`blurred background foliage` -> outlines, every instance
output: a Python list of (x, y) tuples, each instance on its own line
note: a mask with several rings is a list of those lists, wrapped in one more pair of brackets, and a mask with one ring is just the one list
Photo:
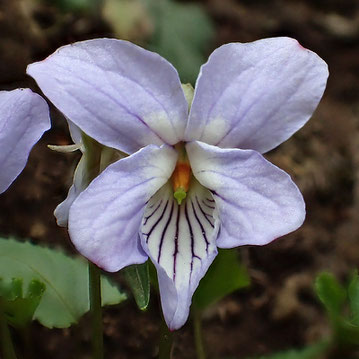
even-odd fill
[[(170, 61), (178, 70), (182, 81), (194, 84), (200, 67), (214, 48), (228, 42), (237, 41), (245, 42), (273, 36), (289, 36), (297, 38), (302, 45), (318, 53), (329, 64), (330, 76), (326, 93), (312, 120), (291, 139), (267, 155), (270, 160), (291, 174), (303, 193), (307, 204), (307, 220), (300, 230), (265, 247), (244, 247), (239, 250), (222, 253), (205, 279), (194, 299), (195, 306), (200, 310), (203, 320), (203, 339), (209, 358), (234, 358), (359, 359), (358, 350), (345, 354), (327, 350), (329, 341), (334, 338), (356, 340), (358, 328), (358, 280), (354, 275), (348, 285), (348, 278), (359, 262), (359, 2), (354, 0), (0, 0), (0, 89), (28, 87), (38, 90), (33, 80), (24, 75), (27, 64), (43, 59), (61, 46), (76, 41), (99, 37), (114, 37), (128, 40), (159, 53)], [(48, 143), (60, 145), (70, 143), (67, 127), (61, 115), (52, 107), (53, 127), (35, 147), (25, 170), (0, 200), (0, 236), (5, 237), (30, 238), (32, 242), (52, 247), (60, 247), (68, 253), (75, 253), (66, 231), (57, 227), (52, 214), (54, 207), (65, 198), (79, 154), (57, 154), (45, 148)], [(146, 311), (138, 311), (135, 301), (129, 300), (122, 305), (105, 309), (104, 314), (106, 347), (108, 358), (156, 358), (160, 312), (156, 300), (156, 292), (152, 289), (150, 302), (148, 286), (144, 285), (143, 292), (135, 295), (138, 305)], [(39, 358), (87, 358), (89, 333), (86, 317), (81, 319), (77, 327), (51, 331), (33, 322), (33, 347)], [(174, 359), (195, 358), (192, 327), (188, 323), (175, 337)], [(144, 272), (132, 271), (126, 275), (148, 281), (146, 267)], [(118, 274), (111, 278), (126, 287), (126, 281)], [(344, 338), (335, 334), (345, 333)]]

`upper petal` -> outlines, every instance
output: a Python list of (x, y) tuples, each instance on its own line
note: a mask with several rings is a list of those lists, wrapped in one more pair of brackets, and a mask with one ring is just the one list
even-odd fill
[(45, 60), (29, 65), (27, 72), (35, 79), (44, 93), (61, 112), (90, 136), (99, 142), (127, 153), (131, 153), (148, 144), (174, 144), (183, 138), (188, 109), (177, 72), (171, 64), (157, 54), (143, 49), (126, 41), (111, 39), (94, 39), (62, 47)]
[(253, 149), (262, 153), (272, 149), (287, 139), (306, 123), (319, 103), (324, 91), (328, 74), (327, 65), (318, 55), (304, 48), (294, 39), (282, 37), (265, 39), (249, 43), (233, 43), (225, 45), (215, 50), (211, 55), (207, 63), (202, 66), (197, 82), (188, 124), (185, 133), (185, 140), (198, 140), (224, 148), (232, 148)]
[(150, 197), (167, 181), (173, 171), (178, 155), (172, 147), (165, 145), (158, 147), (154, 145), (149, 145), (132, 155), (116, 162), (108, 167), (98, 176), (90, 184), (77, 198), (70, 207), (69, 218), (69, 232), (72, 241), (81, 254), (107, 271), (117, 271), (130, 264), (143, 263), (147, 258), (140, 245), (138, 234), (145, 206)]
[(230, 248), (246, 244), (263, 245), (298, 228), (303, 223), (305, 216), (305, 205), (300, 191), (292, 181), (289, 175), (266, 160), (258, 152), (250, 150), (224, 149), (198, 142), (187, 143), (186, 148), (191, 164), (194, 175), (200, 183), (211, 191), (218, 208), (221, 224), (221, 228), (217, 243), (218, 247), (225, 248)]
[(30, 152), (33, 146), (40, 138), (44, 132), (50, 128), (50, 122), (48, 106), (44, 99), (40, 96), (34, 93), (29, 89), (19, 89), (11, 91), (1, 91), (0, 94), (0, 193), (4, 192), (21, 172), (25, 166)]
[(179, 328), (186, 322), (191, 304), (192, 296), (198, 285), (200, 280), (204, 275), (217, 254), (216, 241), (219, 225), (217, 212), (210, 192), (194, 179), (189, 191), (185, 200), (179, 206), (173, 195), (173, 191), (169, 183), (164, 186), (152, 197), (147, 206), (143, 219), (141, 231), (142, 245), (156, 267), (158, 276), (163, 314), (169, 328), (173, 330)]

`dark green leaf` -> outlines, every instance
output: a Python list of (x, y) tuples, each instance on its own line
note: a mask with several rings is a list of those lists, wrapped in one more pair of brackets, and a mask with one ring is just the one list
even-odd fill
[(149, 269), (149, 275), (152, 288), (154, 288), (158, 293), (159, 291), (159, 284), (158, 282), (157, 271), (154, 265), (151, 261), (148, 261)]
[(152, 0), (145, 2), (154, 18), (155, 28), (155, 32), (153, 37), (149, 44), (149, 48), (163, 56), (175, 66), (179, 73), (182, 82), (185, 83), (189, 82), (194, 84), (198, 74), (200, 66), (206, 61), (205, 55), (208, 50), (208, 46), (214, 35), (214, 30), (210, 19), (201, 7), (197, 4), (183, 4), (170, 0)]
[(332, 274), (328, 273), (322, 273), (317, 276), (315, 283), (315, 289), (316, 293), (321, 301), (324, 305), (328, 312), (333, 316), (339, 316), (346, 299), (346, 291)]
[[(81, 258), (71, 258), (60, 251), (46, 248), (34, 245), (28, 242), (20, 242), (0, 238), (0, 275), (5, 280), (10, 280), (13, 278), (22, 278), (25, 286), (28, 286), (33, 279), (45, 283), (46, 288), (41, 301), (34, 315), (34, 319), (36, 319), (42, 324), (50, 328), (55, 327), (61, 328), (68, 327), (72, 324), (77, 322), (80, 317), (89, 310), (88, 281), (88, 266), (86, 261)], [(119, 289), (111, 284), (105, 277), (102, 277), (102, 301), (103, 305), (119, 303), (125, 299), (125, 295), (119, 291)]]
[(37, 280), (31, 280), (28, 287), (26, 296), (23, 296), (23, 279), (15, 278), (6, 282), (0, 279), (0, 304), (8, 323), (15, 327), (20, 328), (26, 327), (30, 323), (39, 304), (46, 287), (43, 283)]
[(147, 309), (150, 297), (150, 284), (149, 269), (148, 262), (137, 265), (133, 265), (128, 267), (124, 269), (125, 278), (131, 288), (133, 294), (136, 302), (139, 308), (139, 309), (143, 310)]
[(317, 359), (327, 350), (329, 345), (328, 342), (324, 341), (298, 350), (294, 350), (294, 349), (273, 354), (266, 356), (262, 356), (255, 359)]
[(359, 346), (359, 326), (355, 325), (348, 320), (343, 318), (339, 318), (335, 324), (335, 337), (337, 342), (341, 343), (341, 345), (346, 347), (351, 346)]
[(350, 306), (352, 317), (352, 323), (357, 326), (359, 326), (359, 276), (356, 272), (353, 276), (352, 280), (350, 282), (348, 289), (348, 294)]
[(200, 309), (203, 309), (209, 305), (214, 303), (229, 294), (241, 288), (246, 287), (250, 284), (250, 280), (246, 268), (240, 261), (236, 250), (220, 250), (218, 255), (210, 267), (204, 278), (202, 279), (193, 299), (194, 304)]

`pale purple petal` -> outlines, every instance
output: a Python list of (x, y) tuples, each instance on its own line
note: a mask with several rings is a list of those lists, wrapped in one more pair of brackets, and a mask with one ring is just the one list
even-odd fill
[(230, 248), (246, 244), (263, 245), (300, 227), (305, 217), (305, 205), (300, 191), (292, 181), (289, 175), (266, 160), (257, 151), (234, 149), (223, 149), (199, 142), (191, 142), (185, 146), (189, 157), (194, 175), (200, 183), (211, 191), (219, 212), (221, 227), (216, 246), (223, 248)]
[(202, 66), (197, 82), (190, 115), (185, 134), (185, 141), (197, 140), (224, 148), (231, 148), (252, 149), (263, 153), (275, 147), (286, 140), (306, 123), (319, 103), (325, 88), (328, 75), (327, 65), (318, 55), (304, 48), (294, 39), (282, 37), (265, 39), (249, 43), (233, 43), (225, 45), (215, 50), (210, 57), (207, 63)]
[(71, 239), (79, 252), (100, 267), (110, 272), (117, 271), (129, 264), (142, 263), (146, 260), (147, 256), (142, 249), (139, 239), (139, 229), (146, 204), (152, 195), (167, 182), (173, 171), (177, 160), (177, 153), (172, 147), (165, 145), (158, 147), (154, 145), (149, 145), (132, 155), (120, 160), (106, 168), (99, 176), (94, 179), (86, 189), (79, 195), (70, 208), (69, 219), (69, 230)]
[(188, 316), (193, 294), (202, 278), (218, 252), (215, 244), (219, 226), (218, 216), (210, 192), (194, 179), (186, 199), (179, 206), (173, 196), (173, 191), (170, 183), (165, 184), (151, 199), (148, 204), (143, 218), (141, 231), (142, 241), (142, 246), (151, 259), (157, 269), (163, 313), (168, 327), (172, 330), (180, 328), (186, 321)]
[(34, 93), (29, 89), (19, 89), (11, 91), (0, 91), (0, 193), (4, 192), (21, 172), (25, 166), (30, 152), (35, 143), (39, 140), (44, 132), (50, 128), (49, 110), (45, 100), (40, 96)]
[(128, 153), (133, 153), (144, 146), (150, 144), (160, 145), (164, 143), (174, 144), (182, 140), (188, 112), (188, 108), (177, 72), (171, 64), (157, 54), (143, 49), (126, 41), (111, 39), (96, 39), (76, 43), (62, 47), (45, 60), (29, 65), (27, 72), (35, 79), (44, 93), (64, 115), (77, 125), (87, 134), (101, 143)]
[(73, 183), (70, 188), (66, 199), (61, 203), (57, 206), (54, 212), (54, 215), (56, 218), (58, 226), (67, 227), (68, 225), (69, 209), (75, 200), (79, 195), (86, 187), (88, 183), (87, 182), (87, 177), (85, 174), (86, 157), (83, 155), (80, 160), (75, 170)]

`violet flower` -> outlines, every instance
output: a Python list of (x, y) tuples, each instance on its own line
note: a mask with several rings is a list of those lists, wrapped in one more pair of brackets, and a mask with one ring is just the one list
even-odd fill
[(0, 91), (0, 193), (6, 191), (11, 184), (17, 177), (25, 167), (29, 154), (33, 146), (40, 138), (44, 132), (50, 128), (49, 110), (45, 100), (40, 96), (34, 93), (29, 89), (17, 89), (10, 91)]
[(201, 68), (191, 103), (191, 94), (187, 87), (185, 96), (178, 74), (171, 64), (158, 55), (125, 41), (110, 39), (99, 39), (81, 42), (62, 47), (44, 61), (30, 65), (28, 72), (37, 82), (45, 94), (63, 114), (90, 136), (105, 145), (130, 154), (106, 168), (74, 201), (69, 212), (69, 230), (72, 241), (83, 255), (107, 271), (117, 271), (130, 264), (143, 263), (149, 257), (157, 269), (164, 317), (170, 329), (180, 328), (187, 319), (193, 293), (215, 257), (218, 248), (231, 248), (243, 245), (263, 245), (298, 228), (305, 218), (305, 206), (301, 193), (286, 173), (267, 161), (262, 154), (279, 145), (305, 124), (315, 109), (324, 91), (328, 74), (327, 64), (314, 53), (300, 46), (296, 40), (288, 38), (271, 38), (249, 43), (231, 43), (216, 49)]

